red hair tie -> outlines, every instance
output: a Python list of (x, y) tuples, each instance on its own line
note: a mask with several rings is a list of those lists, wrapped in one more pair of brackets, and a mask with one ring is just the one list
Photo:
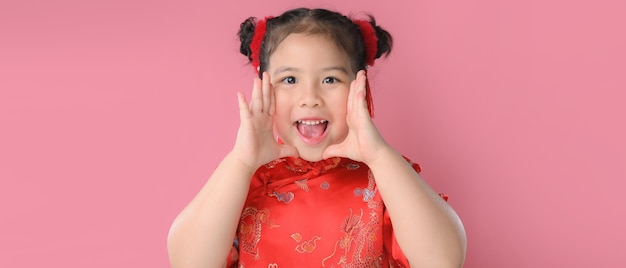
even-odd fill
[(255, 69), (258, 74), (259, 71), (260, 63), (261, 45), (265, 36), (266, 32), (266, 21), (274, 17), (269, 16), (262, 20), (257, 22), (255, 28), (253, 38), (250, 45), (251, 53), (251, 64)]
[(376, 34), (375, 29), (369, 21), (361, 20), (354, 20), (354, 23), (358, 25), (359, 27), (366, 51), (366, 65), (373, 66), (375, 61), (378, 48), (377, 49), (378, 38)]
[[(366, 58), (366, 64), (369, 66), (373, 66), (375, 61), (378, 48), (377, 46), (378, 40), (375, 29), (369, 21), (361, 20), (354, 20), (353, 22), (359, 26), (361, 34), (365, 48)], [(366, 80), (366, 99), (369, 113), (372, 118), (374, 117), (374, 110), (372, 97), (369, 82), (370, 81)], [(367, 68), (365, 71), (367, 75)]]

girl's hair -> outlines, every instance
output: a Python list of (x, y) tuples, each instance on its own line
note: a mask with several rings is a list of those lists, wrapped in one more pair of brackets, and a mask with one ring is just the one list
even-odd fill
[[(300, 33), (324, 36), (335, 42), (339, 48), (345, 51), (352, 58), (351, 67), (355, 73), (360, 70), (366, 68), (366, 48), (358, 25), (351, 19), (339, 13), (323, 9), (296, 8), (285, 12), (279, 16), (266, 20), (266, 33), (260, 46), (259, 65), (259, 77), (267, 69), (269, 57), (283, 40), (291, 33)], [(252, 54), (251, 45), (257, 24), (257, 18), (251, 17), (242, 22), (238, 33), (241, 43), (240, 52), (252, 61)], [(378, 39), (375, 59), (383, 55), (387, 56), (391, 52), (392, 44), (392, 37), (388, 32), (376, 24), (374, 17), (370, 15), (369, 22), (374, 30)]]

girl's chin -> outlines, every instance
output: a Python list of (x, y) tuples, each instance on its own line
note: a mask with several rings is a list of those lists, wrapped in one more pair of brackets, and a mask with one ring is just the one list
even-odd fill
[(328, 136), (326, 140), (315, 145), (310, 145), (300, 140), (281, 140), (282, 143), (289, 144), (295, 147), (298, 152), (299, 157), (307, 161), (312, 162), (316, 162), (324, 159), (323, 154), (327, 147), (331, 145), (330, 141)]
[(313, 157), (309, 157), (302, 155), (300, 155), (300, 158), (309, 162), (317, 162), (323, 160), (321, 156)]
[(324, 149), (318, 148), (320, 149), (302, 148), (297, 148), (300, 159), (301, 158), (307, 161), (312, 162), (316, 162), (324, 159), (322, 157)]

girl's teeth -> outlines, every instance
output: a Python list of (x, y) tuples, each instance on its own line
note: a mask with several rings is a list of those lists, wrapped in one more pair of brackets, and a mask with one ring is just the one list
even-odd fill
[(311, 125), (315, 125), (325, 123), (328, 121), (326, 120), (306, 120), (308, 121), (301, 120), (296, 121), (300, 124)]

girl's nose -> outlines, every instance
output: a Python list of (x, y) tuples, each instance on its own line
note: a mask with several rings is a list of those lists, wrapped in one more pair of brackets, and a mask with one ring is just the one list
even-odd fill
[(300, 100), (300, 103), (299, 103), (301, 107), (318, 107), (323, 105), (323, 99), (321, 98), (319, 90), (320, 90), (318, 86), (314, 84), (310, 84), (303, 88), (302, 89), (301, 93), (302, 92)]

